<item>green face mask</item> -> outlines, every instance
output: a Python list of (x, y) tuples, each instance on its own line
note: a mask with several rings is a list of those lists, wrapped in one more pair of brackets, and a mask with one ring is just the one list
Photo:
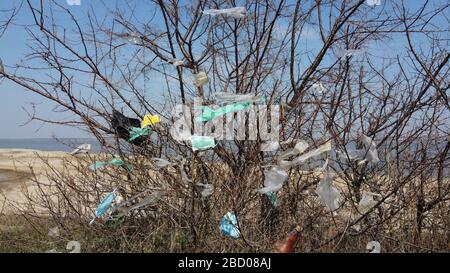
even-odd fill
[(193, 136), (192, 135), (191, 140), (193, 151), (202, 150), (207, 150), (207, 149), (215, 147), (216, 145), (215, 141), (213, 137), (203, 136)]
[(113, 159), (108, 162), (102, 162), (97, 161), (93, 164), (90, 167), (90, 169), (95, 171), (96, 170), (103, 168), (109, 165), (115, 166), (118, 167), (124, 165), (130, 173), (133, 169), (132, 165), (123, 161), (124, 160), (116, 159), (117, 158)]
[(147, 127), (143, 128), (133, 127), (130, 130), (130, 138), (127, 140), (130, 142), (142, 136), (148, 136), (150, 133), (150, 129)]
[(247, 108), (251, 107), (252, 103), (253, 102), (246, 102), (242, 103), (235, 103), (224, 106), (214, 110), (207, 106), (202, 106), (198, 108), (196, 108), (202, 110), (202, 115), (197, 117), (196, 117), (195, 121), (198, 122), (205, 122), (210, 121), (216, 118), (227, 114), (230, 113), (236, 112), (247, 109)]

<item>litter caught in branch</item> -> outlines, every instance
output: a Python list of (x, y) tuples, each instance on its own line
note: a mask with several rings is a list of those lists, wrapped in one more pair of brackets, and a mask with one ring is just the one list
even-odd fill
[(127, 170), (131, 172), (133, 169), (132, 165), (129, 164), (120, 159), (115, 158), (107, 162), (97, 161), (89, 167), (91, 170), (95, 171), (99, 169), (103, 168), (107, 166), (114, 166), (118, 167), (124, 165), (127, 169)]
[[(304, 154), (292, 160), (293, 161), (281, 160), (279, 162), (279, 166), (284, 169), (299, 165), (303, 163), (307, 160), (312, 157), (314, 157), (326, 152), (331, 151), (331, 144), (332, 143), (328, 142), (324, 144), (318, 147), (318, 148)], [(305, 148), (301, 145), (301, 149)]]
[(154, 125), (160, 123), (161, 121), (160, 117), (156, 115), (146, 115), (143, 120), (141, 124), (141, 128), (145, 128), (145, 127)]
[(361, 214), (365, 214), (366, 213), (375, 206), (378, 203), (375, 199), (374, 201), (374, 197), (380, 197), (381, 199), (381, 195), (369, 192), (363, 192), (362, 196), (358, 205), (358, 210)]
[(283, 186), (284, 182), (288, 179), (288, 175), (287, 172), (277, 167), (273, 167), (271, 170), (265, 171), (264, 172), (265, 178), (264, 183), (264, 187), (258, 190), (261, 194), (266, 194), (270, 192), (276, 192), (280, 190)]
[(142, 128), (135, 127), (131, 127), (130, 130), (130, 139), (129, 137), (128, 141), (131, 142), (141, 137), (149, 136), (150, 134), (150, 130), (148, 127)]
[(192, 148), (194, 152), (196, 151), (207, 150), (211, 148), (213, 148), (217, 145), (213, 137), (205, 136), (191, 136), (191, 140)]
[(158, 170), (164, 168), (168, 166), (173, 165), (173, 163), (165, 159), (159, 158), (151, 158), (151, 159), (153, 162), (153, 164)]
[(240, 232), (238, 228), (238, 223), (237, 218), (235, 214), (231, 212), (228, 212), (227, 214), (222, 217), (220, 224), (220, 230), (224, 235), (232, 238), (237, 239), (240, 237)]
[(333, 184), (333, 175), (327, 172), (317, 186), (316, 191), (322, 203), (332, 211), (338, 210), (341, 197), (341, 195), (339, 191)]
[(221, 9), (213, 9), (205, 10), (204, 9), (203, 14), (213, 16), (219, 15), (223, 15), (231, 17), (236, 19), (240, 19), (246, 17), (246, 15), (247, 11), (245, 7), (233, 7), (235, 8)]
[(369, 250), (369, 253), (381, 253), (381, 244), (377, 241), (372, 241), (367, 243), (366, 249)]
[(69, 154), (71, 155), (75, 155), (83, 153), (88, 154), (91, 149), (91, 144), (83, 144), (79, 146), (74, 150)]
[(212, 184), (196, 183), (196, 185), (201, 187), (204, 189), (201, 192), (201, 196), (204, 198), (208, 197), (212, 195), (214, 191), (214, 186)]
[(209, 80), (207, 74), (204, 72), (202, 71), (197, 74), (194, 75), (195, 78), (194, 83), (197, 87), (201, 87), (207, 83), (208, 83)]
[(213, 109), (207, 106), (201, 106), (197, 109), (202, 110), (202, 115), (197, 117), (196, 117), (195, 121), (198, 122), (203, 122), (210, 121), (214, 119), (225, 115), (229, 113), (232, 113), (247, 109), (251, 107), (253, 103), (247, 102), (243, 103), (235, 103), (221, 107), (217, 109)]

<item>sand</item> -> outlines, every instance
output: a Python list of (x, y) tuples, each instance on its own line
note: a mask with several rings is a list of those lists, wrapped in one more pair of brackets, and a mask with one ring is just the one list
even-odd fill
[(26, 199), (22, 192), (23, 187), (31, 187), (31, 180), (33, 174), (40, 179), (46, 179), (42, 174), (46, 171), (46, 167), (42, 160), (44, 157), (54, 167), (58, 168), (63, 166), (63, 159), (72, 156), (65, 152), (49, 152), (33, 150), (17, 149), (0, 149), (0, 213), (4, 213), (6, 214), (12, 212), (12, 203), (17, 202), (21, 203)]

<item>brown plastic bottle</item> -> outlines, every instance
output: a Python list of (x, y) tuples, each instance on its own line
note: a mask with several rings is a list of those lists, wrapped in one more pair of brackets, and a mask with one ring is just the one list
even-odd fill
[(292, 253), (296, 243), (298, 240), (300, 236), (300, 232), (301, 230), (300, 226), (297, 226), (294, 231), (293, 231), (287, 236), (285, 240), (277, 242), (275, 246), (275, 253)]

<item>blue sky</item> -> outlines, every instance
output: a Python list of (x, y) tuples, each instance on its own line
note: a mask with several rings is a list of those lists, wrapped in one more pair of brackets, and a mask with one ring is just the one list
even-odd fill
[[(28, 116), (24, 108), (28, 110), (32, 110), (31, 101), (35, 105), (37, 112), (41, 117), (50, 118), (54, 116), (53, 105), (40, 97), (30, 92), (26, 92), (21, 88), (11, 82), (2, 80), (0, 83), (0, 138), (46, 138), (55, 136), (60, 137), (88, 137), (86, 133), (74, 128), (58, 126), (35, 121), (28, 123)], [(27, 35), (21, 26), (12, 26), (0, 40), (0, 57), (6, 65), (20, 63), (23, 56), (28, 52), (27, 40)], [(82, 0), (82, 6), (71, 6), (70, 9), (81, 22), (86, 17), (87, 11), (90, 7), (89, 3), (93, 3), (93, 0)], [(16, 19), (17, 23), (23, 24), (31, 21), (31, 14), (26, 6)], [(124, 2), (106, 1), (99, 0), (95, 5), (96, 13), (101, 13), (104, 8), (103, 4), (112, 5)], [(394, 39), (388, 46), (391, 53), (400, 50), (403, 46), (403, 41), (397, 41)], [(11, 1), (0, 1), (0, 10), (8, 8), (21, 2), (18, 0)], [(414, 10), (422, 1), (407, 1), (408, 7)], [(376, 51), (370, 51), (376, 54), (384, 55), (386, 51), (378, 45), (374, 45)], [(311, 39), (315, 39), (314, 31), (308, 30), (307, 36)], [(63, 120), (68, 117), (66, 114), (61, 114), (59, 119)], [(65, 0), (60, 0), (59, 3), (66, 4)], [(314, 45), (314, 41), (308, 45), (310, 46)]]

